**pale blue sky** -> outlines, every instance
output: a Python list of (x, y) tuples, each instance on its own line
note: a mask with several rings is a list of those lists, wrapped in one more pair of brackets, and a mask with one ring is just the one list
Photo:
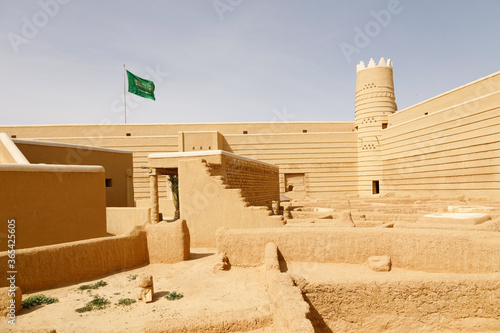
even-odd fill
[[(288, 121), (349, 121), (354, 119), (354, 99), (356, 64), (361, 60), (391, 58), (393, 62), (397, 104), (402, 109), (456, 87), (500, 70), (500, 44), (497, 36), (500, 29), (500, 1), (490, 0), (468, 1), (366, 0), (359, 1), (253, 0), (102, 1), (64, 0), (0, 1), (0, 105), (2, 125), (123, 122), (123, 63), (134, 75), (155, 80), (157, 101), (135, 98), (128, 103), (128, 123), (232, 122), (274, 121), (276, 110), (289, 113)], [(349, 57), (343, 53), (340, 45), (357, 47)], [(355, 39), (358, 30), (368, 34), (369, 40)], [(381, 13), (392, 13), (389, 18)]]

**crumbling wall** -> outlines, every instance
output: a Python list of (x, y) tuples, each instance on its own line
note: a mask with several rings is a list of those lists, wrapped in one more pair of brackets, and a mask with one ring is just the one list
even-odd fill
[[(220, 176), (213, 176), (214, 165), (209, 166), (200, 158), (193, 158), (179, 161), (178, 165), (179, 175), (180, 216), (187, 221), (191, 239), (191, 246), (196, 247), (216, 247), (215, 234), (216, 230), (221, 227), (236, 228), (262, 228), (283, 226), (283, 216), (269, 216), (273, 214), (267, 206), (250, 206), (243, 195), (242, 188), (230, 188), (225, 182), (224, 175), (224, 163), (218, 170)], [(269, 190), (265, 188), (255, 188), (251, 185), (246, 186), (241, 183), (248, 190), (254, 188), (256, 197), (279, 200), (279, 192), (272, 195), (260, 194)], [(230, 162), (229, 165), (238, 166), (237, 162)], [(262, 168), (262, 178), (266, 177)], [(233, 182), (233, 186), (239, 185), (237, 182)], [(249, 180), (242, 180), (247, 184)]]
[(241, 194), (248, 203), (253, 206), (266, 206), (271, 209), (273, 201), (279, 200), (280, 193), (279, 188), (279, 168), (273, 165), (241, 158), (234, 158), (226, 155), (222, 155), (222, 164), (209, 164), (209, 170), (212, 175), (218, 175), (223, 177), (224, 183), (231, 189), (241, 189)]
[[(30, 292), (78, 282), (99, 277), (110, 273), (135, 267), (149, 263), (173, 263), (182, 261), (189, 258), (189, 235), (185, 221), (179, 221), (171, 223), (162, 223), (150, 225), (145, 228), (137, 227), (129, 233), (120, 236), (95, 239), (24, 249), (16, 251), (16, 284), (25, 292)], [(0, 274), (0, 287), (8, 286), (7, 270), (2, 270)], [(6, 268), (9, 258), (7, 252), (0, 252), (0, 265)]]
[(275, 331), (303, 333), (314, 332), (314, 328), (308, 318), (310, 315), (310, 309), (303, 297), (300, 288), (296, 286), (289, 274), (280, 272), (278, 253), (278, 249), (276, 245), (272, 243), (267, 243), (265, 250), (265, 257), (264, 266), (266, 281), (266, 285), (269, 296), (271, 310), (273, 314), (273, 326)]
[(169, 224), (165, 222), (156, 224), (150, 224), (146, 226), (147, 244), (148, 249), (149, 263), (173, 263), (182, 261), (190, 258), (190, 237), (188, 228), (185, 220), (178, 220)]
[(232, 266), (258, 266), (264, 263), (264, 249), (267, 243), (272, 242), (276, 244), (286, 261), (307, 262), (322, 262), (363, 264), (371, 256), (390, 255), (394, 267), (431, 272), (478, 273), (500, 272), (500, 235), (495, 232), (399, 229), (371, 228), (317, 228), (296, 227), (290, 228), (255, 229), (249, 230), (226, 229), (222, 228), (217, 231), (217, 251), (226, 253)]
[(368, 279), (355, 281), (334, 281), (322, 284), (306, 284), (303, 290), (304, 294), (321, 317), (321, 325), (323, 321), (332, 331), (380, 332), (423, 331), (434, 332), (451, 331), (455, 332), (462, 331), (472, 332), (471, 327), (486, 331), (497, 331), (499, 327), (498, 312), (500, 304), (500, 282), (497, 277), (465, 276), (444, 277), (415, 278), (409, 277), (404, 279), (388, 280), (381, 282)]
[[(76, 283), (101, 276), (112, 272), (129, 268), (144, 264), (148, 262), (146, 240), (144, 231), (135, 230), (130, 234), (121, 236), (96, 239), (32, 248), (16, 251), (16, 284), (25, 292), (47, 289), (64, 284)], [(0, 255), (0, 262), (3, 267), (7, 267), (8, 253), (3, 251)], [(6, 270), (0, 272), (0, 286), (6, 286)]]

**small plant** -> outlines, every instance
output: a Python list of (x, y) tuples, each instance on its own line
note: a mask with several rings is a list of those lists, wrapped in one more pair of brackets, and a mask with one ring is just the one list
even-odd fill
[(107, 282), (101, 280), (93, 284), (86, 285), (82, 285), (78, 287), (78, 289), (84, 291), (82, 290), (98, 289), (99, 287), (103, 287), (107, 285)]
[(94, 309), (91, 306), (87, 305), (86, 306), (79, 308), (75, 309), (76, 312), (81, 313), (91, 311)]
[(136, 300), (130, 298), (126, 298), (124, 299), (120, 299), (116, 305), (120, 305), (125, 306), (132, 305), (130, 304), (136, 303)]
[(131, 281), (136, 280), (136, 279), (138, 275), (128, 275), (127, 277), (128, 281)]
[(171, 301), (180, 299), (184, 297), (185, 296), (181, 293), (177, 293), (176, 291), (174, 291), (169, 293), (164, 297), (167, 299)]
[(51, 304), (59, 301), (58, 300), (57, 298), (53, 298), (47, 297), (42, 294), (38, 294), (40, 295), (35, 295), (29, 297), (23, 301), (21, 303), (22, 308), (28, 308), (44, 304)]
[(110, 301), (98, 295), (94, 295), (94, 298), (90, 301), (83, 307), (81, 308), (75, 309), (76, 312), (81, 313), (90, 311), (95, 310), (99, 310), (104, 309), (109, 303), (110, 305)]

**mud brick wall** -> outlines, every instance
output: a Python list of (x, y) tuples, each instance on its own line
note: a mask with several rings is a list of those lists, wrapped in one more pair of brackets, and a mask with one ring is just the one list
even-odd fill
[(266, 206), (271, 208), (272, 202), (278, 200), (280, 195), (279, 190), (279, 168), (265, 163), (261, 163), (243, 159), (223, 155), (223, 170), (225, 170), (224, 179), (229, 188), (237, 189), (241, 189), (242, 196), (253, 206)]

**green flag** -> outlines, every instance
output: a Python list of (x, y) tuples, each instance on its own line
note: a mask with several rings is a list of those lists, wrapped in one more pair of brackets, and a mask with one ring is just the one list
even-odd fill
[(155, 86), (153, 82), (148, 80), (143, 79), (131, 73), (127, 70), (128, 84), (128, 91), (139, 96), (150, 99), (155, 100), (154, 92)]

